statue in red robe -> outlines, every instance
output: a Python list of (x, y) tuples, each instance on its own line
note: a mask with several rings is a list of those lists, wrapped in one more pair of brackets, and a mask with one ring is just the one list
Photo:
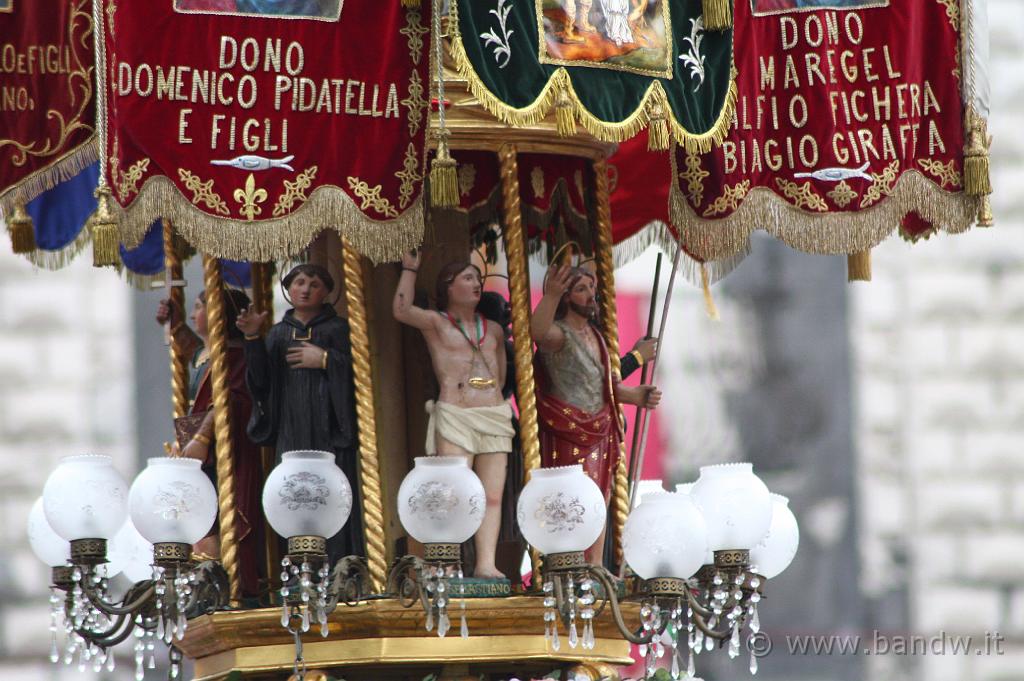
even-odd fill
[[(619, 405), (626, 403), (653, 409), (660, 400), (661, 393), (652, 385), (630, 387), (622, 385), (618, 376), (613, 375), (606, 345), (594, 322), (597, 313), (596, 294), (596, 275), (585, 268), (564, 266), (549, 272), (545, 280), (544, 295), (531, 318), (531, 335), (538, 348), (537, 396), (542, 466), (547, 467), (581, 464), (588, 475), (601, 487), (607, 503), (610, 497), (616, 467), (620, 456), (623, 431)], [(600, 564), (603, 560), (604, 532), (587, 553), (591, 563)]]

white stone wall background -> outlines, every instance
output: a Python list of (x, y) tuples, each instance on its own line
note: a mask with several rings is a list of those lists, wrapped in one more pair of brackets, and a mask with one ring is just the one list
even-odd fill
[(92, 269), (88, 252), (62, 271), (40, 271), (22, 258), (12, 254), (6, 242), (0, 250), (0, 515), (0, 675), (0, 679), (36, 680), (130, 678), (129, 656), (122, 651), (118, 659), (123, 665), (114, 675), (79, 673), (75, 667), (53, 667), (49, 662), (48, 570), (32, 554), (25, 535), (25, 523), (30, 506), (40, 494), (47, 475), (64, 455), (99, 452), (113, 457), (117, 469), (130, 480), (136, 472), (134, 409), (131, 396), (133, 387), (132, 335), (129, 303), (132, 291), (113, 271)]
[[(906, 587), (908, 633), (930, 636), (944, 632), (982, 637), (989, 631), (1005, 636), (1004, 655), (928, 656), (897, 661), (903, 678), (914, 681), (1018, 681), (1024, 678), (1024, 405), (1024, 192), (1019, 191), (1024, 175), (1024, 1), (990, 0), (992, 109), (989, 129), (995, 140), (992, 156), (995, 227), (957, 236), (940, 235), (912, 246), (892, 238), (873, 252), (873, 282), (853, 286), (850, 335), (854, 351), (862, 580), (866, 598), (884, 599)], [(868, 667), (871, 681), (889, 681), (896, 661), (878, 658)]]

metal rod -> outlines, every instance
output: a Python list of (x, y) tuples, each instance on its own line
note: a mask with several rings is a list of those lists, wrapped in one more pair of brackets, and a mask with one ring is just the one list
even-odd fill
[[(673, 259), (673, 263), (666, 294), (657, 338), (660, 344), (664, 336), (668, 314), (671, 302), (675, 279), (683, 246), (679, 243)], [(648, 436), (650, 420), (644, 419), (636, 465), (637, 477), (642, 474), (642, 467)], [(634, 502), (639, 480), (634, 478), (631, 482), (629, 503), (631, 508)], [(649, 364), (650, 370), (649, 380), (653, 383), (658, 363), (659, 352)], [(648, 410), (638, 407), (638, 412)]]
[[(632, 442), (630, 450), (630, 467), (629, 471), (630, 493), (629, 497), (631, 505), (634, 495), (634, 488), (638, 482), (639, 471), (637, 467), (637, 457), (639, 438), (643, 423), (646, 419), (646, 411), (638, 407), (635, 414)], [(657, 256), (655, 273), (650, 300), (649, 314), (645, 338), (650, 338), (654, 327), (660, 280), (660, 273), (662, 261), (662, 255), (660, 251)], [(649, 365), (645, 364), (641, 369), (641, 384), (646, 384)]]

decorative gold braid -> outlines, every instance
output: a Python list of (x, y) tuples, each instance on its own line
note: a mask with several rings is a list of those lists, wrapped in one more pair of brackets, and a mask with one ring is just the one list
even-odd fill
[[(595, 257), (598, 274), (603, 329), (613, 376), (618, 378), (621, 374), (617, 326), (617, 312), (615, 298), (613, 246), (607, 163), (603, 158), (593, 162), (597, 224)], [(616, 563), (622, 564), (622, 536), (629, 510), (628, 491), (629, 485), (624, 444), (620, 442), (620, 454), (614, 477), (614, 486), (611, 499), (611, 508), (613, 516), (613, 544)]]
[(228, 576), (231, 602), (238, 602), (241, 595), (241, 585), (238, 570), (238, 547), (235, 528), (236, 508), (234, 493), (234, 474), (229, 396), (226, 334), (226, 319), (222, 277), (219, 262), (215, 257), (203, 255), (208, 331), (208, 337), (215, 431), (215, 450), (220, 532), (221, 562)]
[[(540, 468), (541, 460), (533, 364), (533, 351), (530, 330), (531, 311), (525, 235), (522, 222), (518, 175), (517, 152), (515, 145), (503, 145), (498, 152), (501, 182), (505, 249), (508, 267), (516, 379), (516, 396), (520, 419), (520, 436), (524, 467), (524, 483), (529, 481), (533, 470)], [(533, 584), (538, 587), (541, 581), (540, 558), (536, 550), (532, 550)]]
[[(180, 344), (172, 332), (170, 340), (170, 360), (172, 399), (174, 418), (186, 416), (188, 409), (188, 383), (189, 373), (188, 364), (189, 360)], [(163, 220), (163, 237), (165, 268), (171, 279), (181, 279), (183, 275), (181, 258), (175, 244), (174, 229), (171, 220)], [(171, 286), (169, 294), (169, 303), (172, 310), (176, 310), (184, 316), (185, 303), (184, 289), (179, 286)]]
[(346, 297), (348, 308), (353, 373), (354, 377), (359, 441), (359, 476), (366, 550), (371, 582), (375, 591), (382, 592), (386, 582), (387, 566), (384, 536), (383, 495), (377, 441), (372, 368), (370, 362), (370, 347), (361, 256), (347, 240), (343, 240), (343, 256)]

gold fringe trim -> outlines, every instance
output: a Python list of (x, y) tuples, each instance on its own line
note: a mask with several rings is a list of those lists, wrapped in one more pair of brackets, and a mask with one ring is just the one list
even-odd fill
[(5, 190), (0, 196), (0, 211), (5, 215), (12, 211), (18, 203), (27, 204), (41, 194), (74, 177), (87, 167), (98, 160), (98, 149), (94, 135), (85, 143), (73, 150), (66, 153), (62, 157)]
[(391, 220), (374, 220), (365, 216), (346, 192), (332, 185), (318, 187), (300, 208), (283, 218), (252, 222), (211, 216), (195, 207), (166, 176), (154, 176), (147, 180), (136, 199), (126, 208), (113, 204), (120, 217), (121, 240), (129, 249), (139, 245), (154, 220), (164, 218), (172, 220), (177, 233), (202, 253), (222, 258), (263, 262), (284, 259), (301, 252), (322, 230), (333, 228), (375, 264), (398, 260), (402, 254), (420, 245), (422, 241), (424, 220), (422, 195), (416, 198), (405, 212)]
[(729, 258), (749, 247), (749, 235), (756, 229), (764, 230), (796, 249), (811, 253), (842, 254), (867, 250), (876, 245), (899, 228), (902, 217), (908, 212), (915, 211), (938, 228), (949, 233), (960, 233), (970, 228), (979, 209), (979, 198), (943, 190), (916, 170), (907, 170), (899, 180), (888, 197), (872, 207), (856, 212), (811, 213), (795, 208), (768, 188), (760, 187), (751, 190), (737, 210), (725, 218), (706, 220), (696, 215), (674, 182), (670, 189), (670, 213), (672, 223), (680, 232), (689, 251), (699, 258), (711, 261)]
[(23, 255), (36, 251), (36, 245), (32, 217), (26, 212), (24, 203), (17, 203), (13, 212), (6, 220), (7, 227), (14, 253)]
[(571, 100), (568, 97), (564, 92), (560, 92), (555, 108), (556, 114), (556, 128), (559, 135), (563, 137), (570, 137), (576, 134), (576, 122)]
[[(451, 2), (449, 9), (449, 51), (459, 76), (465, 79), (471, 93), (487, 111), (504, 124), (515, 127), (535, 126), (544, 120), (553, 108), (558, 107), (563, 95), (578, 124), (594, 137), (604, 142), (622, 142), (632, 138), (649, 125), (654, 105), (660, 105), (665, 112), (672, 111), (661, 82), (654, 78), (632, 114), (623, 121), (611, 122), (602, 121), (585, 108), (575, 91), (565, 66), (555, 70), (538, 96), (532, 103), (520, 108), (509, 106), (494, 95), (478, 76), (463, 46), (458, 25), (457, 2)], [(734, 65), (730, 69), (729, 88), (721, 110), (712, 128), (702, 134), (688, 131), (668, 112), (666, 123), (676, 142), (692, 153), (706, 153), (723, 141), (730, 130), (738, 95), (737, 84), (737, 72)], [(556, 108), (556, 126), (559, 115)]]
[(145, 275), (133, 272), (126, 267), (122, 266), (117, 268), (121, 276), (133, 289), (144, 292), (148, 292), (153, 290), (152, 284), (164, 281), (164, 273), (160, 273), (149, 275)]
[(50, 250), (38, 248), (31, 253), (25, 254), (26, 258), (35, 266), (48, 271), (55, 271), (61, 269), (69, 264), (91, 244), (91, 233), (89, 229), (83, 226), (73, 241), (62, 248), (57, 250)]
[(451, 208), (459, 205), (459, 194), (457, 168), (456, 160), (450, 155), (446, 139), (440, 139), (437, 152), (432, 162), (429, 176), (430, 188), (430, 201), (432, 207), (443, 208)]
[(871, 281), (872, 277), (871, 258), (871, 250), (866, 250), (853, 253), (847, 254), (847, 268), (848, 282), (861, 281)]
[[(653, 221), (636, 233), (615, 245), (613, 250), (614, 264), (616, 269), (629, 263), (644, 253), (650, 246), (655, 246), (669, 256), (674, 255), (677, 243), (676, 238), (668, 225), (661, 221)], [(708, 277), (709, 286), (717, 283), (734, 270), (750, 253), (749, 241), (745, 248), (729, 258), (703, 263), (695, 259), (684, 251), (682, 255), (677, 273), (695, 287), (702, 287), (704, 274)]]
[(401, 0), (401, 6), (408, 9), (420, 8), (420, 0)]
[(732, 27), (733, 23), (733, 15), (732, 0), (702, 0), (702, 13), (704, 20), (704, 25), (707, 30), (716, 31), (726, 30)]

